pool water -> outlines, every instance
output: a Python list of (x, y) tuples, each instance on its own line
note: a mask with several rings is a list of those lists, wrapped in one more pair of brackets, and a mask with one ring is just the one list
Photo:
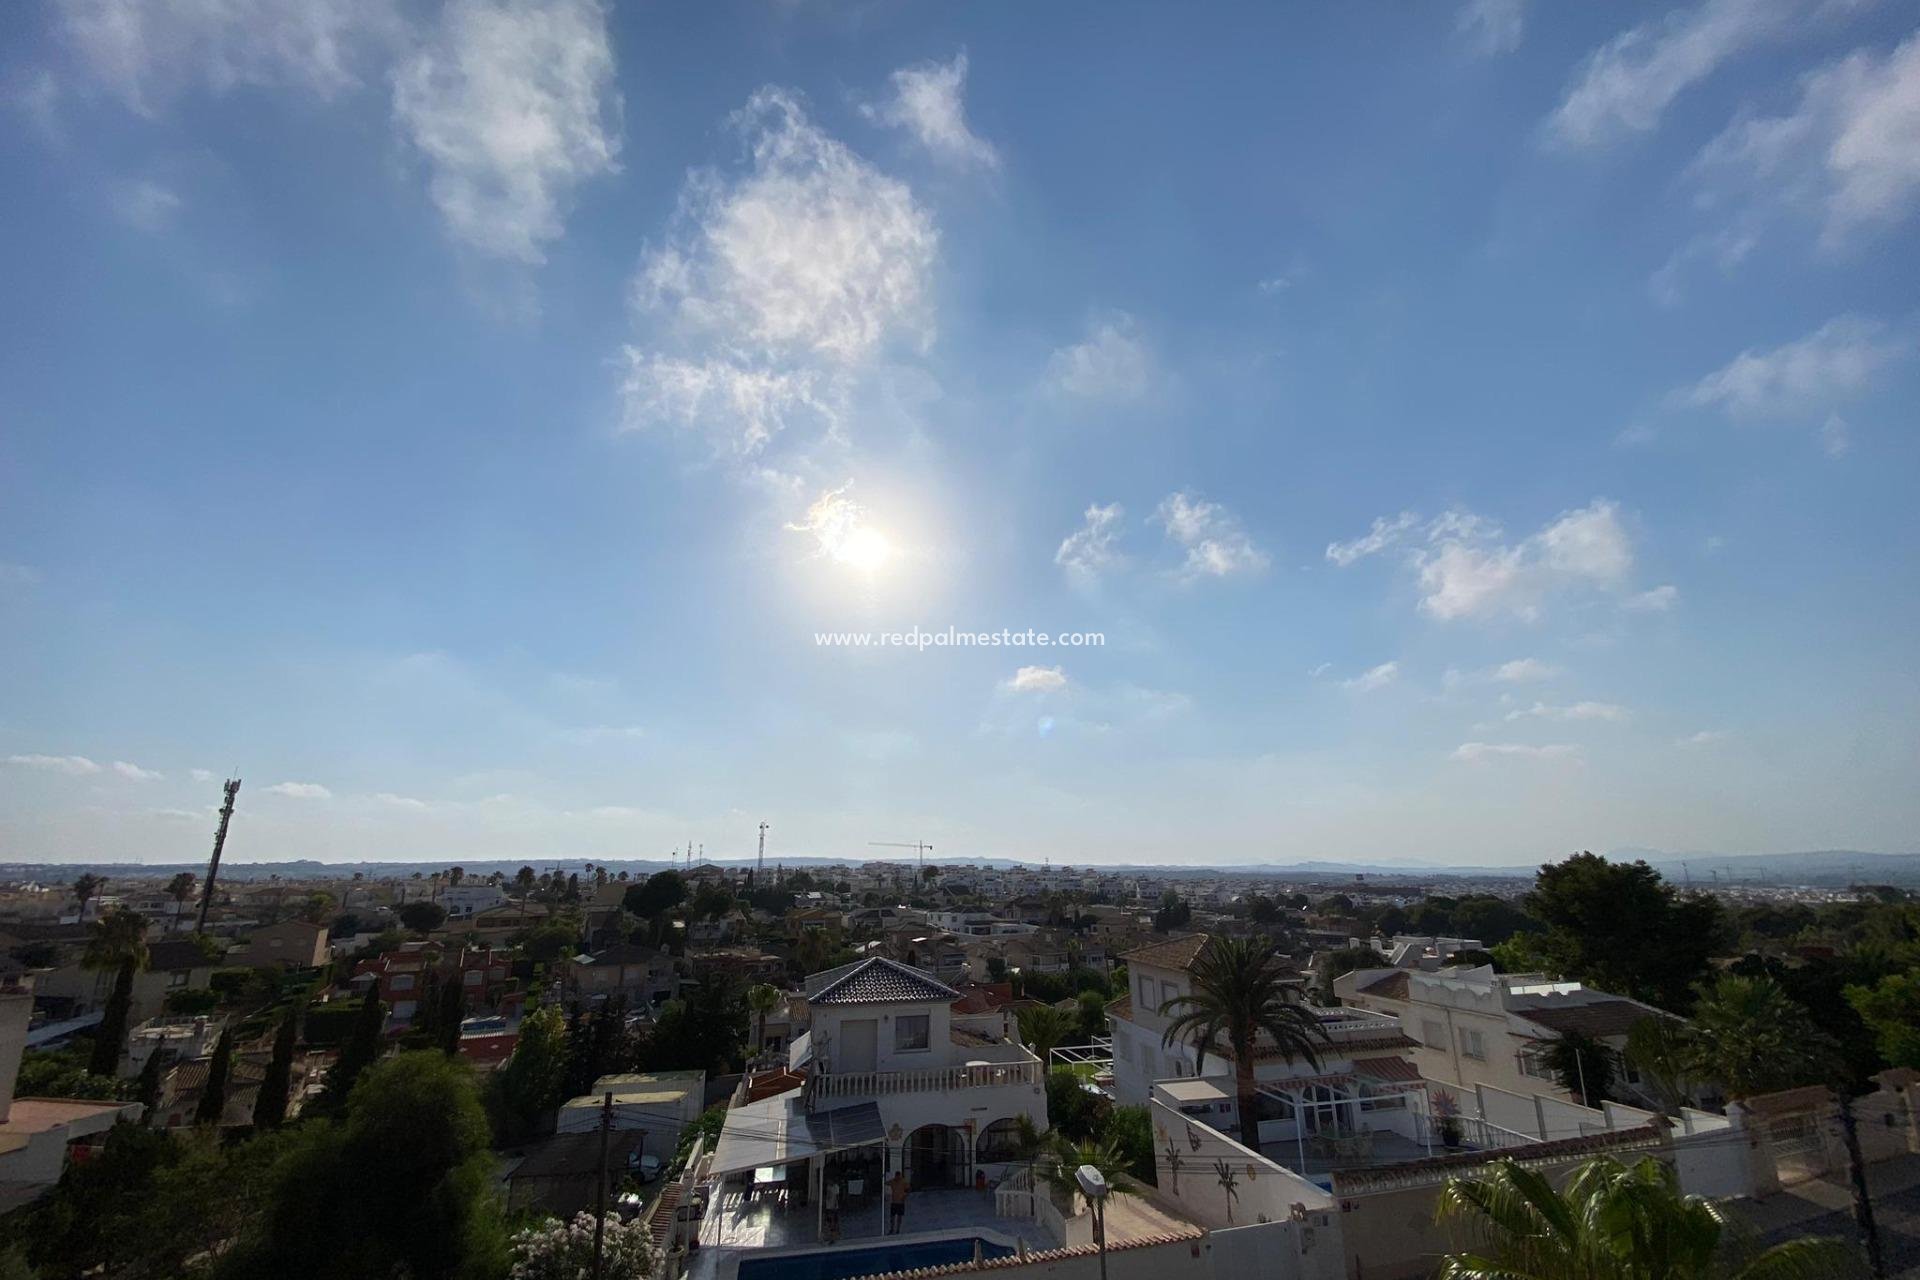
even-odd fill
[(836, 1280), (936, 1266), (972, 1262), (977, 1243), (984, 1259), (1012, 1256), (1014, 1248), (979, 1238), (960, 1238), (807, 1253), (741, 1260), (738, 1269), (738, 1280)]

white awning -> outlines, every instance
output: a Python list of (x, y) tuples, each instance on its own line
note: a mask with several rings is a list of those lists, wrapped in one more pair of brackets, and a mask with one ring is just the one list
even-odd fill
[(800, 1090), (730, 1110), (716, 1147), (710, 1173), (714, 1178), (803, 1160), (846, 1148), (882, 1141), (885, 1135), (876, 1103), (868, 1102), (810, 1115), (799, 1109)]

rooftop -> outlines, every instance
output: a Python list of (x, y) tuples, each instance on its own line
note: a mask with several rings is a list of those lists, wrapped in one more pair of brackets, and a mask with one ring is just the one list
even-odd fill
[(1646, 1018), (1656, 1016), (1652, 1011), (1630, 1000), (1612, 999), (1580, 1004), (1551, 1007), (1521, 1007), (1511, 1010), (1518, 1016), (1558, 1034), (1575, 1032), (1594, 1037), (1618, 1036), (1627, 1034), (1633, 1026)]
[(1123, 954), (1120, 959), (1130, 964), (1135, 962), (1168, 969), (1184, 970), (1189, 967), (1211, 940), (1211, 935), (1204, 932), (1150, 944)]
[(856, 964), (841, 976), (808, 997), (811, 1005), (847, 1005), (904, 1001), (937, 1001), (950, 1002), (959, 998), (959, 992), (919, 970), (883, 957), (871, 957)]

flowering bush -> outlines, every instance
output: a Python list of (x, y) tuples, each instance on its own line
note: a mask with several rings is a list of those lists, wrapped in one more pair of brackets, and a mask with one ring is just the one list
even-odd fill
[[(554, 1218), (514, 1235), (511, 1280), (587, 1280), (592, 1274), (595, 1219), (584, 1211), (567, 1223)], [(604, 1280), (643, 1280), (651, 1275), (655, 1265), (650, 1231), (642, 1221), (626, 1222), (611, 1213), (606, 1220), (604, 1239)]]

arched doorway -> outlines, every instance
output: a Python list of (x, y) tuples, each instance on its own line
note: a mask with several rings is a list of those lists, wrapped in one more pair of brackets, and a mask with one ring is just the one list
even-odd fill
[(908, 1137), (904, 1154), (914, 1188), (923, 1189), (964, 1185), (971, 1176), (971, 1149), (964, 1130), (937, 1123), (918, 1127)]
[(976, 1142), (976, 1162), (981, 1165), (1000, 1164), (1016, 1161), (1022, 1156), (1018, 1120), (1011, 1118), (1002, 1118), (989, 1123), (980, 1132)]

